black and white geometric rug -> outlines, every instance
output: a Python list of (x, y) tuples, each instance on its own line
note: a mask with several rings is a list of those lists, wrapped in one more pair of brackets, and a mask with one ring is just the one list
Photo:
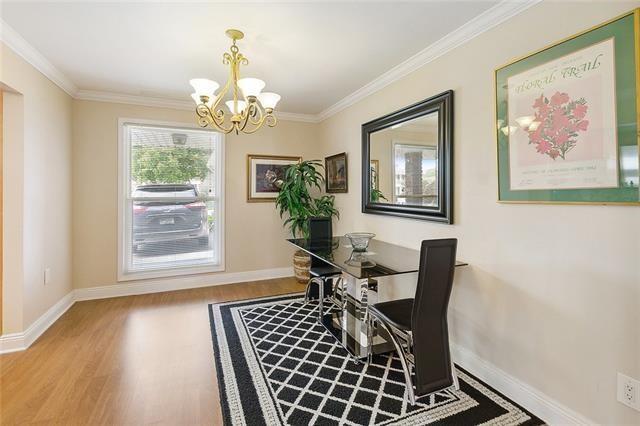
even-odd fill
[(347, 353), (323, 327), (316, 322), (315, 304), (304, 305), (300, 294), (208, 305), (223, 416), (226, 425), (374, 425), (407, 425), (440, 424), (474, 425), (481, 424), (510, 425), (541, 425), (542, 421), (457, 366), (457, 372), (460, 383), (460, 391), (450, 389), (420, 398), (413, 407), (406, 403), (404, 380), (399, 358), (389, 355), (375, 356), (372, 365), (352, 362)]

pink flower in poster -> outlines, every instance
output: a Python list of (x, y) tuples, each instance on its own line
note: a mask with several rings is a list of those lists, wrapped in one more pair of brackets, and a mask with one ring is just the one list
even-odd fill
[(552, 146), (544, 139), (542, 139), (538, 144), (537, 142), (536, 150), (540, 153), (545, 154), (549, 152)]
[(535, 145), (536, 151), (553, 159), (559, 158), (566, 159), (566, 154), (578, 144), (578, 133), (587, 131), (589, 124), (589, 120), (585, 120), (588, 110), (587, 101), (583, 98), (572, 100), (567, 93), (557, 92), (549, 99), (543, 94), (535, 100), (532, 106), (535, 111), (535, 121), (541, 123), (529, 132), (529, 144)]
[(569, 102), (570, 99), (568, 95), (569, 94), (557, 92), (551, 97), (551, 106), (558, 106), (563, 104)]
[(569, 140), (569, 133), (565, 131), (558, 133), (557, 137), (556, 138), (556, 143), (558, 146), (562, 146), (566, 144)]
[(541, 95), (540, 98), (537, 98), (533, 106), (534, 108), (538, 109), (538, 114), (542, 115), (546, 115), (548, 113), (549, 109), (548, 102), (545, 102), (546, 97), (545, 99), (544, 95)]
[(579, 119), (583, 119), (586, 115), (588, 108), (585, 104), (577, 104), (573, 112), (575, 118)]
[(576, 130), (582, 131), (586, 131), (588, 127), (589, 121), (587, 120), (583, 120), (576, 124)]

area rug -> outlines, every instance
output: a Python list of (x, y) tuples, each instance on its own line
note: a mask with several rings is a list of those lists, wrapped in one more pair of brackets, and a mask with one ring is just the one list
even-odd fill
[(226, 425), (401, 425), (446, 424), (471, 425), (484, 424), (507, 425), (540, 425), (542, 421), (462, 369), (457, 367), (460, 390), (449, 389), (419, 398), (415, 406), (408, 405), (405, 396), (405, 387), (400, 361), (392, 354), (375, 356), (372, 365), (353, 362), (346, 352), (316, 319), (315, 304), (304, 304), (300, 294), (208, 305), (223, 417)]

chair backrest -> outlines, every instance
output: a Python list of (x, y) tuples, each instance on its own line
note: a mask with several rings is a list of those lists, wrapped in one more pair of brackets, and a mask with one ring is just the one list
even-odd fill
[(447, 311), (453, 282), (456, 257), (457, 239), (424, 240), (421, 245), (420, 262), (418, 280), (412, 315), (413, 352), (415, 361), (416, 385), (417, 394), (420, 395), (436, 391), (451, 386), (453, 382), (448, 334)]
[(309, 240), (327, 240), (332, 238), (332, 223), (331, 218), (327, 217), (310, 217), (308, 221), (309, 233)]
[[(308, 219), (309, 237), (309, 246), (316, 249), (325, 250), (329, 249), (330, 247), (332, 235), (332, 220), (328, 217), (312, 217)], [(326, 266), (326, 263), (312, 255), (311, 258), (311, 267)]]

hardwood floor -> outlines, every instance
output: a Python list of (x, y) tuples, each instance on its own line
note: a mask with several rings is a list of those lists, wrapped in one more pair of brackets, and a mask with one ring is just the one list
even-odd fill
[(177, 425), (194, 424), (218, 425), (222, 423), (207, 307), (211, 303), (303, 291), (303, 286), (288, 278), (163, 293), (79, 302), (66, 313), (27, 351), (0, 356), (0, 424), (143, 424), (156, 423)]

